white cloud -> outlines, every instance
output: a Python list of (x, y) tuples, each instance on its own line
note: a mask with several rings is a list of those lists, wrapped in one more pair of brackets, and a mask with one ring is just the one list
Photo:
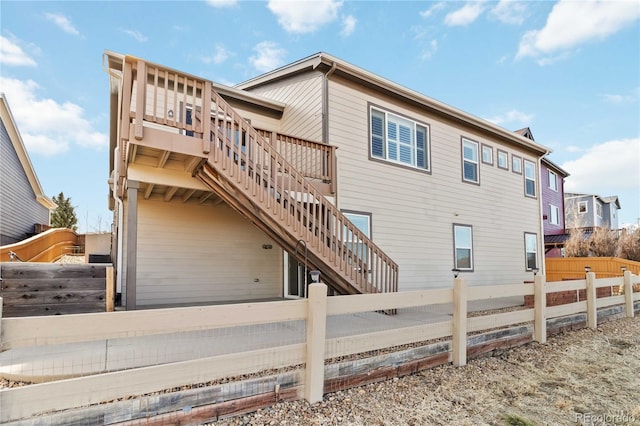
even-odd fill
[(427, 60), (431, 58), (436, 52), (438, 48), (438, 44), (437, 40), (433, 39), (428, 45), (427, 47), (423, 48), (421, 53), (421, 57), (423, 60)]
[(66, 32), (73, 35), (80, 35), (79, 31), (75, 28), (69, 19), (65, 16), (61, 14), (51, 13), (45, 13), (45, 18), (53, 23), (61, 29)]
[(531, 122), (534, 116), (533, 114), (529, 114), (516, 110), (511, 110), (507, 112), (493, 117), (488, 118), (486, 120), (502, 126), (506, 124), (510, 124), (529, 125)]
[(34, 67), (38, 65), (17, 43), (3, 36), (0, 36), (0, 64), (12, 66), (30, 66)]
[(206, 64), (218, 64), (222, 63), (228, 59), (231, 54), (222, 44), (218, 43), (214, 48), (213, 54), (209, 55), (200, 56), (200, 60)]
[(217, 8), (221, 8), (234, 6), (237, 4), (237, 0), (207, 0), (207, 4), (208, 4), (213, 7)]
[(107, 135), (96, 130), (91, 122), (84, 117), (84, 111), (79, 105), (69, 102), (59, 103), (52, 99), (39, 97), (37, 93), (39, 87), (37, 83), (31, 80), (24, 81), (0, 76), (0, 85), (5, 93), (11, 109), (25, 144), (30, 152), (46, 155), (54, 155), (68, 150), (71, 144), (82, 147), (99, 149), (107, 146), (108, 142)]
[[(637, 203), (640, 192), (640, 138), (631, 138), (605, 142), (591, 147), (583, 152), (579, 158), (564, 163), (560, 166), (570, 174), (565, 183), (565, 192), (581, 192), (605, 196), (614, 195), (619, 195), (623, 192), (628, 191), (635, 196), (636, 200), (627, 199), (627, 203), (633, 202)], [(621, 198), (621, 205), (626, 201)]]
[(313, 32), (323, 25), (333, 21), (338, 17), (338, 12), (343, 3), (341, 0), (308, 0), (295, 2), (288, 0), (269, 0), (268, 7), (278, 18), (278, 22), (287, 32), (296, 33), (308, 33)]
[(445, 4), (444, 2), (438, 2), (427, 9), (423, 11), (419, 12), (420, 16), (424, 18), (428, 18), (429, 17), (436, 12), (444, 8)]
[(527, 8), (526, 3), (518, 0), (501, 0), (491, 11), (491, 16), (503, 23), (508, 24), (521, 25), (524, 21)]
[(637, 101), (638, 97), (640, 94), (640, 88), (636, 88), (635, 90), (630, 93), (626, 94), (605, 94), (601, 95), (606, 102), (614, 104), (629, 103)]
[(121, 29), (120, 31), (132, 37), (137, 41), (141, 43), (148, 41), (148, 39), (145, 35), (140, 32), (136, 30), (125, 29)]
[(351, 15), (349, 15), (342, 18), (342, 29), (340, 34), (345, 37), (346, 37), (352, 34), (355, 30), (357, 22), (357, 19)]
[(287, 53), (285, 49), (281, 48), (277, 43), (267, 41), (263, 41), (256, 45), (253, 50), (258, 53), (248, 59), (254, 68), (261, 72), (265, 72), (270, 71), (284, 64), (284, 59)]
[(468, 25), (476, 20), (484, 10), (484, 4), (481, 2), (468, 2), (461, 8), (453, 12), (447, 14), (444, 21), (446, 25), (451, 26), (464, 26)]
[(516, 58), (528, 57), (537, 58), (546, 55), (550, 55), (572, 49), (583, 43), (594, 40), (601, 40), (618, 31), (640, 18), (640, 8), (636, 1), (605, 1), (601, 0), (589, 1), (560, 0), (553, 8), (548, 17), (545, 25), (542, 29), (529, 31), (522, 36)]

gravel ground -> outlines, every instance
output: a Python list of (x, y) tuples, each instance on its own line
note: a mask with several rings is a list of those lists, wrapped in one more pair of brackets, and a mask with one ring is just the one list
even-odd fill
[(465, 367), (443, 366), (401, 378), (326, 395), (322, 402), (310, 405), (303, 401), (281, 403), (251, 414), (209, 423), (215, 425), (571, 425), (640, 425), (640, 317), (604, 323), (596, 332), (586, 329), (566, 333), (549, 339), (545, 345), (533, 343), (507, 351), (498, 356), (473, 360)]

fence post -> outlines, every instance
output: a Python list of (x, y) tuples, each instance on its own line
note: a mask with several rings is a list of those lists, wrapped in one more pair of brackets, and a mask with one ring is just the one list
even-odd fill
[(593, 330), (597, 329), (597, 318), (596, 295), (596, 289), (595, 284), (596, 274), (593, 272), (588, 272), (586, 275), (586, 284), (587, 306), (587, 323), (589, 328)]
[(467, 286), (465, 282), (462, 278), (455, 278), (453, 290), (453, 325), (452, 348), (452, 361), (454, 366), (464, 366), (467, 362)]
[(3, 303), (3, 299), (4, 298), (0, 297), (0, 351), (1, 351), (3, 346), (2, 333), (2, 317)]
[(327, 294), (327, 286), (322, 283), (314, 283), (308, 286), (309, 297), (308, 300), (308, 310), (306, 324), (306, 341), (307, 345), (306, 352), (305, 384), (304, 395), (308, 403), (313, 403), (322, 401), (324, 388), (324, 360), (326, 336)]
[(546, 277), (543, 275), (536, 275), (534, 279), (534, 340), (540, 343), (545, 343), (547, 339), (546, 314), (546, 293), (545, 289)]
[(626, 317), (634, 317), (634, 303), (633, 287), (631, 283), (632, 273), (631, 271), (624, 271), (624, 285), (625, 305)]
[(114, 270), (113, 266), (107, 266), (106, 269), (106, 312), (114, 312), (115, 291), (114, 274)]

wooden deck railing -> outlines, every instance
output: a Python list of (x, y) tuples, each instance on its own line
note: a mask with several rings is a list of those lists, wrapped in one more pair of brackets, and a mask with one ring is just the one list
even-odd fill
[[(140, 141), (143, 137), (143, 121), (171, 127), (202, 140), (202, 152), (209, 155), (209, 163), (257, 206), (279, 220), (291, 237), (304, 240), (307, 248), (360, 292), (367, 293), (397, 291), (398, 267), (390, 258), (339, 211), (307, 178), (335, 181), (335, 148), (293, 137), (256, 130), (233, 109), (212, 87), (211, 82), (130, 57), (125, 60), (123, 87), (123, 112), (131, 111), (125, 120), (128, 126), (132, 118), (134, 127), (133, 136)], [(129, 129), (122, 126), (120, 134), (129, 135)]]
[(20, 242), (0, 247), (0, 262), (7, 262), (12, 261), (10, 253), (13, 252), (21, 261), (28, 262), (52, 262), (64, 255), (76, 252), (78, 248), (78, 236), (73, 230), (65, 228), (53, 228)]

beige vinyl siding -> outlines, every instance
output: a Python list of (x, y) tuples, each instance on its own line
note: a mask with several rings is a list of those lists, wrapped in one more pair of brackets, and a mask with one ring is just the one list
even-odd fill
[[(177, 303), (194, 303), (278, 297), (282, 295), (282, 250), (269, 238), (225, 204), (220, 205), (174, 202), (146, 200), (139, 196), (138, 214), (137, 302), (138, 306)], [(262, 244), (270, 244), (273, 248), (268, 250), (262, 248)]]
[[(485, 164), (479, 163), (480, 186), (462, 182), (461, 161), (461, 136), (515, 153), (537, 163), (537, 158), (500, 142), (458, 127), (410, 106), (399, 106), (397, 101), (361, 91), (362, 87), (332, 78), (329, 88), (330, 115), (329, 142), (338, 146), (338, 208), (372, 212), (372, 232), (374, 241), (400, 265), (399, 288), (404, 290), (451, 285), (453, 278), (453, 223), (473, 226), (474, 272), (461, 274), (471, 284), (499, 284), (516, 283), (533, 277), (525, 271), (524, 248), (524, 232), (540, 233), (540, 217), (538, 200), (524, 197), (524, 177)], [(411, 119), (429, 124), (431, 147), (431, 174), (369, 159), (368, 102)]]
[(286, 104), (280, 126), (281, 133), (313, 141), (322, 141), (322, 90), (323, 74), (316, 72), (311, 72), (286, 80), (286, 84), (282, 82), (275, 82), (249, 91), (269, 99), (275, 100)]

